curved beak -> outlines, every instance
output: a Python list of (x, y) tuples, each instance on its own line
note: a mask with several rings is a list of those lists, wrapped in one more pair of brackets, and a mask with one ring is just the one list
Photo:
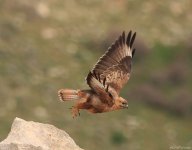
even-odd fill
[(128, 108), (128, 103), (126, 102), (124, 102), (122, 106), (124, 108)]
[(128, 109), (128, 105), (127, 103), (124, 107)]

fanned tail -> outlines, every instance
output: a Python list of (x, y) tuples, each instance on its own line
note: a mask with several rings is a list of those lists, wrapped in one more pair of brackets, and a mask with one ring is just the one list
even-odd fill
[(64, 101), (77, 100), (79, 99), (78, 92), (78, 90), (66, 89), (62, 89), (58, 91), (58, 95), (61, 101)]

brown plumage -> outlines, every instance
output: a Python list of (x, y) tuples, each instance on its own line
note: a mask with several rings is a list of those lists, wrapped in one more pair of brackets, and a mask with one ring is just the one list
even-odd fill
[(118, 95), (123, 86), (126, 84), (130, 77), (131, 70), (132, 58), (134, 55), (135, 51), (132, 47), (134, 41), (137, 33), (132, 34), (131, 30), (125, 38), (125, 31), (115, 42), (98, 61), (91, 71), (87, 74), (86, 81), (91, 89), (89, 90), (80, 90), (62, 89), (57, 92), (59, 96), (61, 101), (75, 100), (76, 104), (72, 108), (72, 113), (73, 117), (80, 115), (79, 110), (81, 109), (85, 109), (93, 113), (99, 113), (111, 111), (121, 109), (128, 108), (128, 101)]

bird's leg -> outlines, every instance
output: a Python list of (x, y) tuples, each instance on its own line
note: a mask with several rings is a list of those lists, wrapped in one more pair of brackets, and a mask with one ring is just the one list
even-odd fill
[(80, 116), (79, 108), (77, 106), (73, 106), (71, 109), (71, 111), (73, 118), (74, 118), (78, 116)]

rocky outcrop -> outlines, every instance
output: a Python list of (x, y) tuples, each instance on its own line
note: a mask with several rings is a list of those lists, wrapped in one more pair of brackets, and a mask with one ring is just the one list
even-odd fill
[(12, 126), (11, 130), (7, 138), (0, 143), (0, 150), (83, 150), (77, 146), (71, 137), (64, 131), (59, 129), (52, 125), (39, 123), (31, 121), (29, 121), (29, 122), (19, 118), (16, 118), (13, 123)]

